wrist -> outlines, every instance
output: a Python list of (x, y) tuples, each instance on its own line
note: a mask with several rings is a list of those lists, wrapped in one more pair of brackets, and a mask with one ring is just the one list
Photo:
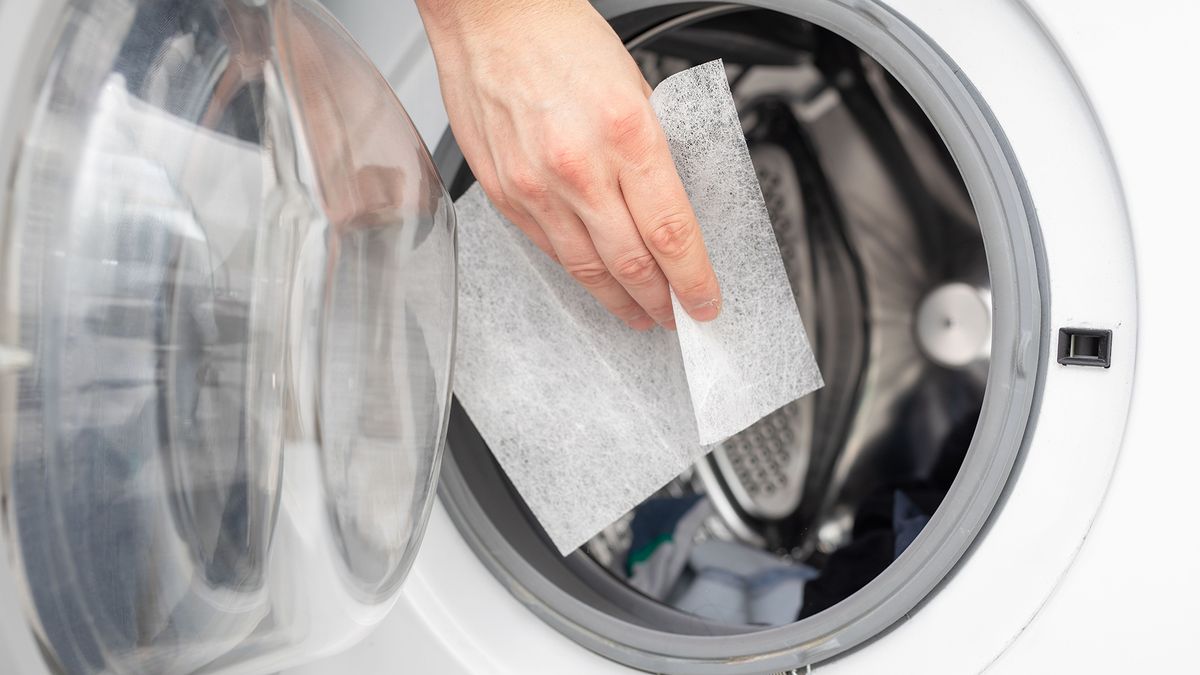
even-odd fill
[(522, 22), (578, 4), (588, 5), (587, 0), (415, 0), (431, 42), (452, 36), (461, 40), (484, 31), (495, 30), (497, 26), (511, 23), (515, 21)]

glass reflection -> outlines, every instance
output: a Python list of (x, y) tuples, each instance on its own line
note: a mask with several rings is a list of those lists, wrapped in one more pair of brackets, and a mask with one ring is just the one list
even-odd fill
[(20, 349), (31, 356), (18, 378), (17, 410), (0, 486), (18, 570), (28, 588), (30, 618), (51, 659), (68, 672), (184, 672), (238, 663), (269, 671), (362, 631), (387, 610), (414, 552), (430, 502), (446, 417), (454, 308), (453, 215), (426, 151), (385, 82), (335, 22), (311, 2), (81, 2), (70, 4), (19, 164), (6, 240), (17, 249), (3, 283), (19, 297)]

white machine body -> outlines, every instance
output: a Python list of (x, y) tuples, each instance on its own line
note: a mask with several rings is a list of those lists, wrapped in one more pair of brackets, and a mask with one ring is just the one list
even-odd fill
[[(1077, 0), (996, 0), (955, 4), (934, 0), (890, 0), (889, 6), (945, 53), (986, 103), (1021, 172), (1038, 225), (1046, 274), (1048, 334), (1056, 338), (1059, 327), (1112, 330), (1109, 368), (1078, 368), (1055, 363), (1051, 352), (1024, 445), (998, 504), (978, 537), (932, 594), (884, 633), (811, 668), (821, 673), (1038, 673), (1122, 670), (1164, 674), (1190, 671), (1200, 594), (1200, 539), (1193, 535), (1200, 450), (1197, 438), (1200, 312), (1195, 311), (1200, 230), (1195, 208), (1200, 151), (1199, 96), (1191, 66), (1200, 9), (1190, 3), (1156, 0), (1135, 5)], [(452, 518), (442, 495), (434, 501), (424, 537), (401, 592), (385, 619), (306, 663), (283, 663), (290, 675), (403, 672), (454, 675), (557, 672), (593, 675), (636, 672), (582, 646), (544, 620), (539, 598), (515, 595), (480, 557)], [(428, 147), (436, 147), (448, 128), (432, 55), (414, 6), (405, 0), (325, 1), (392, 86)], [(958, 283), (929, 294), (918, 336), (931, 358), (953, 365), (1006, 347), (988, 339), (987, 292)], [(0, 2), (0, 96), (30, 96), (38, 86), (25, 59), (54, 21), (26, 2)], [(19, 611), (25, 591), (0, 574), (0, 635), (7, 672), (42, 675), (46, 667)], [(20, 353), (0, 356), (17, 364)]]

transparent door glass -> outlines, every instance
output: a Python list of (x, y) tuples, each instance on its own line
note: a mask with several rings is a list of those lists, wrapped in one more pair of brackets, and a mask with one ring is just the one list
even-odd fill
[(4, 229), (0, 284), (13, 364), (2, 372), (0, 486), (12, 571), (24, 585), (29, 621), (54, 665), (69, 672), (186, 672), (224, 667), (268, 672), (355, 638), (387, 613), (414, 553), (430, 506), (447, 416), (455, 291), (453, 211), (425, 148), (386, 82), (336, 22), (312, 1), (81, 0), (69, 3), (52, 47), (52, 59), (20, 154)]

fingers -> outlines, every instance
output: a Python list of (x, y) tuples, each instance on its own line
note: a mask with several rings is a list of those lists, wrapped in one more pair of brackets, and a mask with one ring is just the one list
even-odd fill
[(488, 198), (501, 214), (520, 229), (538, 248), (553, 259), (557, 260), (554, 250), (542, 229), (534, 219), (523, 207), (509, 199), (503, 190), (493, 161), (487, 155), (469, 159), (472, 170)]
[(620, 188), (629, 211), (646, 246), (665, 276), (683, 308), (694, 320), (707, 321), (717, 317), (720, 307), (720, 290), (705, 247), (699, 225), (670, 155), (665, 139), (657, 122), (651, 115), (651, 122), (642, 121), (641, 131), (625, 134), (625, 143), (617, 146), (626, 161), (619, 175)]
[[(654, 322), (673, 328), (673, 315), (667, 280), (654, 257), (647, 248), (622, 198), (614, 169), (594, 155), (583, 154), (576, 150), (577, 145), (568, 141), (554, 141), (547, 142), (548, 170), (557, 186), (556, 196), (560, 197), (559, 212), (570, 212), (572, 222), (581, 222), (607, 272), (644, 311)], [(571, 230), (571, 236), (579, 236), (579, 231)]]
[(576, 213), (562, 198), (563, 186), (551, 184), (553, 173), (543, 168), (533, 169), (509, 168), (502, 172), (501, 185), (501, 200), (520, 222), (509, 217), (537, 243), (543, 240), (551, 255), (567, 272), (608, 310), (634, 329), (643, 330), (653, 326), (655, 322), (614, 277), (598, 252), (588, 231)]
[(599, 109), (600, 117), (589, 124), (541, 125), (533, 138), (517, 130), (490, 133), (504, 140), (505, 153), (486, 146), (470, 160), (482, 187), (499, 210), (540, 248), (554, 259), (611, 312), (636, 329), (647, 329), (656, 323), (674, 329), (671, 289), (692, 318), (703, 322), (715, 318), (720, 310), (720, 291), (703, 242), (701, 231), (671, 158), (662, 130), (645, 98)]
[(613, 277), (656, 323), (674, 329), (674, 319), (667, 280), (656, 260), (647, 248), (627, 209), (614, 179), (610, 189), (592, 205), (581, 205), (578, 209), (600, 257)]
[(532, 243), (555, 262), (559, 262), (558, 257), (549, 239), (535, 218), (522, 207), (511, 201), (498, 189), (494, 192), (485, 187), (484, 191), (492, 202), (504, 217), (517, 226)]
[(615, 278), (598, 252), (584, 225), (574, 213), (564, 209), (559, 211), (547, 211), (539, 214), (539, 221), (548, 224), (544, 227), (560, 263), (567, 272), (608, 310), (636, 330), (645, 330), (655, 325), (655, 321)]

